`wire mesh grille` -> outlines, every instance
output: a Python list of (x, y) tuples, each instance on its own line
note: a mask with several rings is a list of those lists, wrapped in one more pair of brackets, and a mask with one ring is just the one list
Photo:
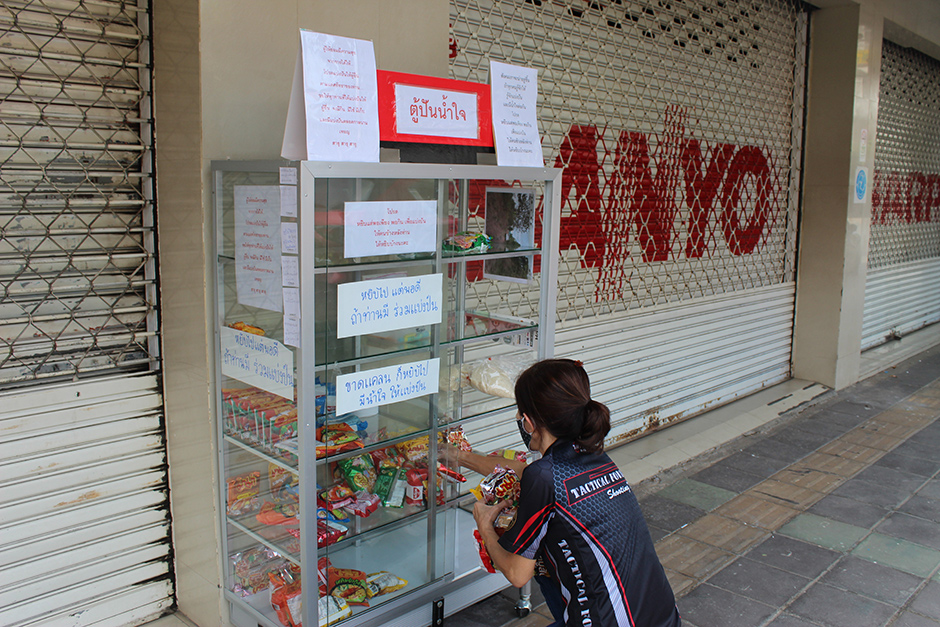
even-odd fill
[[(807, 21), (801, 5), (789, 0), (634, 1), (554, 0), (451, 0), (451, 75), (458, 79), (487, 82), (490, 59), (539, 69), (539, 116), (546, 165), (564, 168), (558, 318), (572, 320), (793, 280)], [(485, 282), (477, 282), (478, 291), (491, 291)]]
[(157, 358), (155, 273), (151, 165), (149, 18), (146, 7), (124, 2), (32, 1), (0, 0), (0, 26), (4, 43), (0, 50), (0, 263), (0, 387), (55, 378), (156, 367)]
[(906, 49), (885, 40), (883, 44), (872, 196), (872, 222), (868, 259), (869, 270), (940, 256), (940, 62), (912, 49)]

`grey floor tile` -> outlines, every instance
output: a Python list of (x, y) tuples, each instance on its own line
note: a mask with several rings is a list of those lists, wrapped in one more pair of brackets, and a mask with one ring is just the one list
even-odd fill
[(895, 452), (900, 454), (932, 460), (936, 459), (936, 447), (911, 439), (894, 448), (892, 452)]
[(940, 500), (940, 479), (932, 479), (917, 491), (916, 495), (922, 497), (936, 500)]
[(691, 476), (690, 478), (704, 483), (739, 493), (745, 491), (765, 479), (759, 476), (747, 473), (719, 463), (709, 467)]
[(447, 627), (490, 627), (502, 625), (517, 617), (515, 611), (515, 602), (508, 599), (500, 594), (496, 594), (473, 605), (447, 618), (446, 623)]
[(705, 514), (704, 510), (653, 494), (640, 501), (640, 506), (648, 525), (652, 525), (669, 532), (679, 529), (697, 520)]
[(831, 494), (818, 501), (807, 511), (814, 514), (861, 527), (871, 528), (887, 514), (889, 510), (862, 501)]
[(834, 411), (831, 412), (824, 409), (811, 419), (815, 422), (831, 426), (839, 429), (844, 433), (857, 426), (868, 417), (853, 416)]
[(788, 614), (781, 614), (768, 623), (766, 627), (815, 627), (819, 625), (819, 623), (811, 622), (804, 618)]
[(707, 583), (778, 608), (795, 595), (809, 583), (810, 579), (776, 568), (767, 564), (744, 558), (740, 558), (711, 577)]
[(891, 536), (905, 539), (929, 547), (940, 549), (940, 523), (902, 513), (894, 513), (876, 527), (877, 531)]
[(684, 625), (687, 621), (700, 627), (741, 627), (758, 625), (774, 612), (775, 608), (710, 585), (706, 583), (697, 587), (679, 601), (678, 606)]
[(922, 582), (920, 578), (894, 569), (852, 556), (846, 556), (820, 579), (821, 583), (862, 595), (893, 606), (900, 607), (910, 599)]
[(918, 614), (915, 614), (911, 612), (902, 612), (896, 621), (890, 625), (893, 627), (940, 627), (940, 621), (936, 621)]
[(790, 443), (782, 441), (773, 437), (769, 437), (764, 440), (745, 448), (744, 451), (760, 456), (770, 457), (790, 463), (796, 462), (804, 457), (817, 448), (816, 446), (810, 447), (800, 446)]
[(817, 583), (787, 607), (788, 612), (819, 622), (830, 627), (881, 627), (896, 613), (897, 608), (853, 593), (820, 583)]
[(899, 453), (894, 450), (878, 460), (874, 465), (890, 468), (925, 477), (933, 476), (940, 468), (940, 459), (927, 459), (919, 457), (912, 457)]
[(909, 609), (920, 614), (927, 616), (935, 620), (940, 620), (940, 582), (934, 581), (930, 581), (916, 596), (911, 604)]
[(888, 489), (881, 485), (853, 477), (834, 490), (831, 494), (853, 499), (887, 509), (893, 509), (910, 496), (911, 492)]
[(721, 465), (736, 469), (762, 478), (766, 478), (789, 465), (790, 462), (770, 457), (757, 455), (747, 451), (741, 451), (721, 460)]
[[(895, 398), (895, 395), (886, 390), (873, 390), (869, 391), (868, 397), (857, 400), (843, 400), (827, 406), (824, 411), (841, 413), (857, 419), (857, 424), (880, 413), (902, 398), (910, 394), (909, 393), (899, 398)], [(892, 400), (885, 402), (879, 402), (875, 397), (882, 396), (890, 397)]]
[(748, 558), (804, 577), (815, 578), (833, 564), (841, 556), (838, 552), (780, 535), (774, 535), (755, 547), (746, 554)]
[(877, 465), (872, 465), (856, 474), (853, 478), (858, 480), (867, 481), (888, 488), (900, 494), (911, 494), (924, 484), (925, 477), (907, 472)]
[(651, 524), (647, 524), (650, 534), (654, 543), (655, 543), (662, 539), (670, 533), (663, 529)]
[(923, 497), (919, 495), (914, 495), (902, 506), (898, 509), (903, 512), (931, 520), (935, 522), (940, 522), (940, 499), (932, 499)]

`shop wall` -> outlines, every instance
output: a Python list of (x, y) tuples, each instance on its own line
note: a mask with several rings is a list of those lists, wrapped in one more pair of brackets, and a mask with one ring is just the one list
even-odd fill
[(181, 611), (202, 627), (228, 623), (220, 592), (219, 520), (217, 506), (219, 499), (214, 422), (214, 376), (211, 251), (212, 237), (210, 163), (220, 159), (278, 159), (301, 28), (374, 41), (378, 68), (421, 74), (447, 76), (448, 3), (438, 0), (407, 0), (390, 5), (377, 0), (359, 0), (339, 5), (322, 1), (274, 0), (270, 1), (164, 0), (154, 7), (155, 87), (157, 127), (158, 209), (164, 325), (165, 384), (178, 603)]

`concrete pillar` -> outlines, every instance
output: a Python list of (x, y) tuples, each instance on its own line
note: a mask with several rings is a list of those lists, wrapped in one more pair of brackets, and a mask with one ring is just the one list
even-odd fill
[[(873, 169), (883, 20), (871, 5), (854, 4), (820, 9), (811, 15), (810, 48), (802, 214), (801, 218), (793, 356), (793, 375), (838, 389), (853, 384), (858, 378), (871, 207), (870, 181)], [(864, 178), (864, 191), (856, 195), (858, 178)]]

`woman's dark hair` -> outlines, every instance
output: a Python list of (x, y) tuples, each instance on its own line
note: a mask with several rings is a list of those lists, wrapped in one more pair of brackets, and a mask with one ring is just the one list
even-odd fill
[(604, 439), (610, 429), (610, 412), (604, 404), (591, 399), (589, 378), (580, 362), (568, 359), (547, 359), (533, 364), (520, 375), (515, 384), (515, 397), (519, 412), (531, 418), (536, 427), (545, 429), (558, 439), (573, 441), (585, 452), (598, 453), (603, 451)]

